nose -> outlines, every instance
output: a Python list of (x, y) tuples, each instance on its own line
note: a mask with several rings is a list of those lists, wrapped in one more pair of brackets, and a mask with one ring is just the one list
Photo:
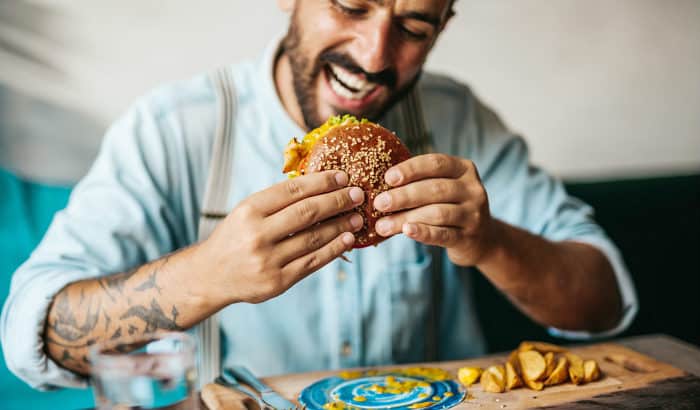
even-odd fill
[(375, 73), (380, 72), (386, 69), (390, 66), (392, 52), (391, 47), (391, 19), (386, 16), (378, 16), (364, 22), (362, 29), (358, 34), (360, 42), (358, 40), (359, 49), (356, 55), (359, 56), (358, 62), (366, 72)]

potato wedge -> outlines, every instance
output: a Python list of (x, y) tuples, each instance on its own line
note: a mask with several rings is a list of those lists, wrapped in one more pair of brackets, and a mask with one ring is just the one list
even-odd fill
[(522, 381), (511, 362), (505, 362), (506, 382), (506, 390), (511, 390), (522, 386)]
[(554, 369), (544, 382), (544, 386), (551, 386), (563, 383), (569, 378), (568, 369), (568, 361), (566, 357), (559, 357)]
[(584, 380), (586, 383), (598, 380), (600, 377), (600, 371), (597, 362), (593, 360), (587, 360), (583, 362), (584, 374)]
[(569, 362), (569, 367), (568, 372), (572, 383), (576, 385), (584, 383), (584, 370), (583, 363), (582, 359), (578, 356), (574, 354), (570, 353), (566, 353), (566, 356)]
[(533, 390), (538, 391), (542, 390), (544, 387), (544, 383), (539, 381), (533, 381), (523, 378), (523, 381), (525, 385), (529, 388)]
[(538, 381), (544, 376), (546, 369), (546, 364), (542, 355), (538, 352), (534, 350), (530, 350), (518, 353), (518, 357), (523, 379), (526, 381)]
[(486, 371), (490, 372), (494, 374), (498, 380), (502, 380), (505, 385), (505, 379), (506, 375), (505, 368), (503, 365), (492, 365), (494, 366), (489, 366)]
[(550, 376), (554, 369), (556, 365), (556, 363), (553, 352), (549, 352), (544, 355), (545, 365), (546, 367), (544, 376), (541, 378), (544, 380), (546, 379)]
[(522, 341), (517, 350), (523, 352), (521, 351), (538, 350), (541, 354), (545, 354), (549, 352), (560, 353), (566, 352), (566, 349), (556, 345), (544, 342), (532, 341)]
[(467, 387), (471, 386), (474, 383), (478, 380), (483, 371), (480, 367), (463, 367), (458, 370), (458, 379), (460, 383)]
[(505, 389), (505, 370), (503, 366), (499, 365), (495, 365), (489, 367), (482, 372), (480, 382), (483, 390), (488, 392), (497, 393), (502, 393)]
[(510, 363), (517, 372), (520, 373), (520, 365), (518, 357), (519, 350), (513, 350), (509, 355), (506, 362)]

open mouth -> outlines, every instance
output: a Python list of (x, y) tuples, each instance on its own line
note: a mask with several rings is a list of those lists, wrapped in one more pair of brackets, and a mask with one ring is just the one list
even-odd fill
[(355, 74), (339, 66), (332, 64), (328, 64), (325, 68), (332, 90), (339, 96), (347, 99), (356, 100), (361, 100), (376, 88), (378, 84), (368, 81), (361, 75)]

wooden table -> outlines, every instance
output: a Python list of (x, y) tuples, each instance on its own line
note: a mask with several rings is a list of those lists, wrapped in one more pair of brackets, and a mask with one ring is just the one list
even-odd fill
[(700, 348), (670, 336), (662, 334), (649, 335), (626, 338), (615, 342), (622, 345), (649, 356), (657, 360), (670, 364), (696, 376), (700, 377)]
[[(638, 383), (631, 383), (633, 390), (624, 390), (610, 392), (610, 384), (616, 377), (609, 377), (608, 388), (602, 383), (603, 388), (592, 388), (590, 397), (573, 402), (549, 404), (543, 392), (527, 392), (530, 397), (536, 399), (539, 393), (540, 399), (536, 401), (531, 400), (519, 401), (519, 405), (510, 407), (521, 408), (525, 402), (529, 408), (543, 406), (547, 408), (566, 409), (602, 408), (628, 408), (632, 409), (645, 408), (684, 408), (693, 409), (700, 408), (700, 348), (666, 335), (658, 334), (616, 340), (613, 343), (640, 353), (662, 363), (661, 367), (667, 367), (672, 379), (659, 381), (649, 385), (642, 386)], [(291, 400), (295, 400), (301, 390), (318, 379), (332, 375), (338, 372), (311, 372), (309, 373), (293, 374), (264, 378), (263, 380), (279, 393)], [(413, 366), (437, 366), (452, 370), (467, 364), (484, 366), (490, 361), (503, 360), (504, 354), (497, 354), (482, 358), (465, 361), (445, 362), (430, 364), (417, 364)], [(489, 403), (483, 404), (479, 397), (470, 401), (466, 400), (455, 409), (482, 408), (506, 408), (507, 396), (498, 405), (498, 396), (491, 396)], [(573, 393), (580, 395), (579, 386), (568, 386), (569, 395)], [(591, 349), (583, 345), (579, 345), (584, 353), (588, 349), (591, 355)], [(561, 397), (568, 393), (564, 391), (554, 394)], [(523, 396), (527, 390), (523, 390), (519, 395)]]

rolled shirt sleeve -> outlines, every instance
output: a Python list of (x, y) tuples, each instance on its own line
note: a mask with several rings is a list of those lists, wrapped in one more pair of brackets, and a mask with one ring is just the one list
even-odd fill
[(476, 100), (475, 113), (479, 127), (468, 156), (474, 159), (488, 193), (492, 216), (553, 241), (574, 241), (588, 244), (598, 249), (606, 256), (614, 271), (622, 301), (622, 316), (619, 322), (613, 329), (598, 333), (586, 331), (566, 331), (553, 328), (548, 329), (551, 335), (573, 339), (586, 339), (613, 336), (625, 330), (630, 324), (638, 309), (638, 302), (631, 278), (618, 249), (600, 226), (596, 224), (592, 207), (567, 194), (562, 182), (529, 163), (528, 149), (523, 139), (510, 133), (495, 114)]
[(165, 137), (158, 119), (163, 117), (146, 103), (136, 105), (107, 132), (99, 156), (88, 174), (75, 188), (65, 209), (57, 213), (42, 241), (30, 257), (13, 275), (9, 295), (4, 307), (0, 323), (0, 335), (7, 364), (10, 370), (34, 388), (47, 389), (62, 386), (79, 387), (86, 386), (86, 379), (63, 368), (49, 358), (45, 352), (43, 336), (48, 310), (55, 295), (68, 284), (81, 280), (128, 270), (184, 245), (187, 237), (193, 238), (193, 226), (181, 222), (183, 211), (177, 201), (172, 201), (171, 195), (192, 195), (187, 192), (178, 192), (171, 182), (184, 165), (168, 161), (181, 144), (175, 136)]

